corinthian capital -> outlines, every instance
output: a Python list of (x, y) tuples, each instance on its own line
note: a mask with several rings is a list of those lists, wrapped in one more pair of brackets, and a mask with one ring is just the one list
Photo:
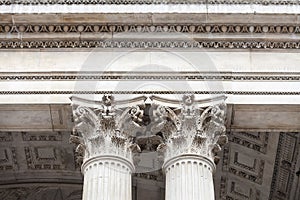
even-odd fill
[(199, 155), (207, 158), (213, 161), (217, 162), (218, 158), (216, 154), (227, 141), (227, 137), (225, 134), (225, 129), (226, 105), (224, 101), (225, 98), (211, 99), (209, 103), (202, 101), (195, 101), (193, 94), (183, 96), (182, 101), (178, 103), (178, 107), (158, 106), (160, 117), (163, 121), (164, 126), (161, 131), (163, 136), (164, 142), (158, 146), (158, 151), (164, 154), (164, 159), (165, 161), (177, 156), (188, 154)]
[(75, 125), (74, 132), (70, 139), (70, 141), (77, 144), (76, 151), (81, 154), (84, 160), (98, 156), (105, 155), (112, 155), (122, 157), (131, 161), (132, 161), (132, 153), (139, 151), (139, 146), (133, 143), (134, 134), (140, 129), (142, 128), (143, 109), (143, 105), (138, 98), (135, 106), (127, 105), (128, 104), (121, 105), (115, 102), (113, 96), (104, 95), (101, 101), (95, 102), (73, 97), (72, 99), (73, 103), (73, 113)]

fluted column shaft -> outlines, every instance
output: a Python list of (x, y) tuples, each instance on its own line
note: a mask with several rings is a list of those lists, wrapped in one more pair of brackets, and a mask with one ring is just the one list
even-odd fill
[(91, 102), (87, 106), (85, 101), (80, 98), (72, 97), (72, 103), (73, 113), (75, 125), (74, 129), (74, 133), (69, 140), (77, 145), (76, 150), (78, 157), (78, 161), (83, 161), (82, 168), (82, 172), (84, 176), (83, 193), (83, 200), (132, 200), (132, 192), (131, 175), (135, 168), (133, 162), (133, 154), (140, 151), (139, 146), (133, 142), (132, 136), (135, 132), (135, 129), (141, 126), (134, 121), (140, 122), (140, 108), (138, 105), (134, 107), (128, 107), (127, 103), (116, 106), (113, 95), (104, 95), (101, 102)]
[(167, 107), (160, 107), (159, 110), (165, 121), (166, 126), (161, 131), (164, 138), (164, 143), (160, 144), (157, 149), (164, 157), (164, 161), (163, 168), (166, 175), (166, 196), (165, 200), (215, 200), (214, 192), (213, 173), (215, 170), (215, 163), (220, 159), (217, 155), (223, 145), (227, 143), (225, 121), (226, 105), (223, 100), (213, 102), (209, 105), (204, 106), (199, 103), (199, 101), (195, 101), (193, 95), (184, 95), (180, 107), (180, 111)]
[(163, 167), (166, 175), (166, 200), (186, 200), (184, 199), (193, 200), (214, 200), (214, 191), (213, 178), (212, 173), (215, 167), (213, 162), (203, 157), (195, 155), (182, 155), (177, 157), (173, 158), (166, 162)]
[(83, 196), (83, 200), (132, 200), (131, 179), (131, 175), (134, 168), (132, 164), (128, 161), (124, 159), (119, 157), (107, 156), (99, 156), (88, 160), (82, 165), (82, 169), (84, 176)]
[[(178, 104), (178, 107), (170, 107), (158, 105), (156, 103), (150, 104), (153, 109), (151, 112), (152, 119), (150, 124), (152, 124), (151, 131), (160, 132), (162, 136), (157, 147), (160, 161), (163, 157), (163, 167), (166, 174), (166, 200), (214, 200), (214, 189), (212, 173), (215, 169), (215, 164), (218, 160), (217, 153), (228, 140), (225, 134), (225, 121), (226, 105), (223, 101), (224, 97), (215, 99), (218, 101), (208, 104), (194, 101), (194, 95), (184, 95), (181, 103), (173, 102), (172, 105)], [(142, 151), (138, 144), (134, 143), (134, 133), (141, 132), (148, 130), (147, 124), (144, 120), (150, 116), (144, 117), (144, 105), (136, 106), (129, 108), (127, 107), (115, 106), (113, 97), (108, 95), (103, 97), (99, 106), (90, 107), (80, 106), (74, 102), (73, 106), (76, 126), (75, 127), (75, 134), (71, 138), (72, 142), (78, 144), (76, 151), (80, 154), (83, 159), (82, 171), (85, 177), (84, 179), (83, 200), (131, 200), (131, 174), (134, 170), (133, 159), (134, 161), (134, 153)]]

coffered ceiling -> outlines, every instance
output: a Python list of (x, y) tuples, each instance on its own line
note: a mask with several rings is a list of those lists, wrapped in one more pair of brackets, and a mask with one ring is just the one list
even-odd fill
[[(215, 181), (215, 191), (216, 199), (260, 200), (294, 200), (299, 189), (299, 177), (295, 173), (299, 173), (300, 161), (299, 157), (300, 143), (299, 125), (300, 117), (298, 105), (233, 105), (228, 105), (227, 128), (229, 142), (219, 154), (220, 158), (214, 177)], [(71, 107), (67, 105), (0, 105), (1, 122), (0, 143), (0, 172), (1, 176), (0, 187), (0, 198), (8, 200), (26, 199), (69, 200), (81, 200), (82, 178), (79, 164), (77, 163), (73, 145), (69, 143), (69, 137), (72, 131), (72, 122)], [(164, 199), (164, 176), (159, 169), (158, 171), (134, 174), (133, 183), (133, 195), (136, 200)]]

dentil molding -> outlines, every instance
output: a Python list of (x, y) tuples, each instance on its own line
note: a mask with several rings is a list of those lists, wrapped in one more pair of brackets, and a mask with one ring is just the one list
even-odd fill
[(149, 0), (1, 0), (0, 5), (22, 4), (26, 5), (31, 4), (31, 5), (42, 4), (64, 4), (68, 5), (75, 4), (118, 4), (116, 5), (127, 4), (255, 4), (270, 5), (295, 5), (299, 3), (298, 0), (207, 0), (209, 1), (203, 0)]

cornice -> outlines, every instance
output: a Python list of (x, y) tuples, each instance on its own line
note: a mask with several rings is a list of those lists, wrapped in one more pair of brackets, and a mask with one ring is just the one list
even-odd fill
[(94, 5), (98, 4), (102, 5), (107, 4), (112, 5), (110, 4), (121, 5), (128, 5), (137, 4), (141, 5), (146, 4), (144, 5), (155, 4), (231, 4), (250, 4), (273, 5), (294, 5), (299, 4), (299, 0), (207, 0), (170, 0), (0, 0), (0, 5), (10, 5), (14, 4), (33, 5), (53, 5), (55, 4), (66, 5), (81, 4), (86, 5), (90, 4)]
[[(3, 23), (0, 27), (0, 49), (25, 49), (48, 48), (172, 48), (170, 49), (179, 48), (184, 49), (188, 48), (197, 49), (205, 48), (218, 49), (299, 49), (299, 40), (300, 26), (295, 23), (288, 24), (284, 23), (273, 24), (265, 23), (251, 23), (247, 24), (239, 23), (195, 23), (197, 24), (178, 22), (180, 23), (144, 23), (138, 22), (134, 23), (51, 23), (47, 24), (43, 23)], [(179, 38), (190, 38), (183, 40)]]
[(177, 23), (155, 24), (118, 24), (120, 23), (112, 24), (101, 23), (99, 24), (85, 24), (87, 23), (71, 24), (66, 23), (58, 24), (6, 24), (4, 23), (0, 25), (0, 34), (10, 34), (17, 33), (19, 34), (28, 33), (32, 34), (47, 33), (51, 34), (56, 33), (61, 33), (65, 34), (72, 33), (142, 33), (172, 33), (195, 34), (199, 33), (220, 34), (227, 34), (231, 36), (235, 34), (296, 34), (300, 34), (300, 27), (297, 23), (291, 24), (255, 24), (247, 23), (249, 24), (235, 23), (201, 23), (191, 24)]
[(211, 80), (230, 81), (295, 81), (300, 81), (300, 72), (294, 72), (290, 73), (286, 72), (177, 72), (162, 72), (158, 73), (154, 72), (147, 72), (146, 74), (142, 72), (129, 72), (131, 73), (123, 72), (78, 72), (72, 71), (74, 72), (0, 72), (0, 81), (50, 81), (57, 81), (92, 80), (180, 80), (203, 81)]
[(154, 40), (103, 40), (105, 41), (97, 40), (67, 40), (66, 39), (57, 41), (53, 40), (48, 40), (16, 41), (12, 41), (8, 40), (0, 41), (0, 49), (53, 49), (57, 48), (61, 49), (68, 48), (66, 49), (83, 48), (92, 48), (107, 49), (111, 48), (118, 49), (149, 49), (153, 48), (166, 49), (300, 49), (300, 44), (299, 40), (285, 41), (287, 40), (269, 40), (259, 39), (259, 41), (252, 39), (238, 40), (228, 41), (224, 40), (203, 39), (196, 41), (172, 40), (160, 40), (162, 41)]

